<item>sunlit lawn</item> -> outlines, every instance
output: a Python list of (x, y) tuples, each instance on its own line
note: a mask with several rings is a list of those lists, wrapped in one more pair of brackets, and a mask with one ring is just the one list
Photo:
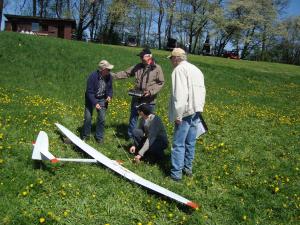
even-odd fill
[[(124, 161), (124, 166), (145, 178), (198, 203), (201, 207), (197, 210), (192, 210), (130, 182), (100, 165), (72, 163), (39, 163), (31, 161), (32, 143), (40, 130), (46, 131), (49, 137), (51, 153), (59, 157), (87, 158), (81, 152), (64, 143), (54, 124), (57, 121), (79, 135), (83, 120), (84, 93), (88, 74), (95, 70), (100, 59), (106, 59), (115, 65), (114, 72), (124, 69), (138, 62), (137, 52), (141, 49), (95, 44), (1, 32), (0, 37), (0, 189), (0, 224), (106, 224), (115, 225), (140, 224), (144, 225), (185, 224), (300, 224), (300, 152), (300, 68), (296, 66), (260, 62), (238, 61), (212, 57), (194, 56), (188, 58), (204, 72), (207, 91), (207, 96), (204, 116), (209, 127), (209, 133), (197, 141), (193, 178), (184, 178), (181, 183), (175, 183), (168, 178), (169, 162), (163, 167), (146, 163), (135, 165), (131, 161), (132, 156), (124, 150), (127, 144), (125, 137), (129, 115), (130, 99), (126, 91), (133, 86), (133, 79), (114, 81), (114, 97), (107, 113), (106, 133), (104, 145), (98, 145), (92, 138), (88, 143), (110, 158)], [(167, 129), (170, 142), (172, 138), (173, 126), (167, 119), (171, 67), (166, 51), (152, 51), (165, 72), (166, 83), (158, 99), (157, 114), (162, 117)], [(170, 147), (166, 153), (170, 155)]]

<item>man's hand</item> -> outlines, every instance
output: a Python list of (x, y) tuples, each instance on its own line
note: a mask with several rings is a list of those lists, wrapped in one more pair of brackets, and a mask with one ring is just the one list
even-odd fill
[(178, 126), (179, 125), (182, 123), (182, 120), (180, 119), (176, 119), (175, 122)]
[(99, 103), (98, 102), (95, 106), (96, 109), (99, 110), (101, 109), (101, 107)]
[(148, 90), (144, 90), (144, 95), (142, 95), (146, 97), (151, 95), (150, 91)]
[(111, 97), (109, 95), (106, 99), (106, 102), (110, 102), (111, 101)]
[(136, 163), (139, 163), (141, 158), (143, 157), (140, 155), (136, 155), (134, 159)]
[(135, 153), (136, 149), (136, 147), (135, 146), (131, 146), (129, 150), (130, 153)]

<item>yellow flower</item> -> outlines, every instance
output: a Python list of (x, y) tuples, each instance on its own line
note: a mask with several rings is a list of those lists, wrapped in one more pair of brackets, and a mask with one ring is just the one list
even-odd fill
[(41, 217), (39, 220), (40, 223), (44, 223), (45, 222), (45, 218)]
[(275, 193), (279, 192), (280, 188), (279, 190), (279, 187), (275, 187), (274, 191)]
[(243, 220), (246, 220), (247, 218), (247, 216), (245, 215), (243, 215)]
[(22, 193), (23, 196), (27, 196), (28, 194), (28, 192), (24, 191)]

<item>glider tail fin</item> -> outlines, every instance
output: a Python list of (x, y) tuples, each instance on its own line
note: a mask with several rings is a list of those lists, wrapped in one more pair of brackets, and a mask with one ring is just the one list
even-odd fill
[(37, 160), (49, 160), (53, 163), (55, 163), (59, 161), (56, 157), (49, 152), (49, 143), (48, 136), (45, 131), (40, 131), (37, 138), (33, 148), (32, 159)]

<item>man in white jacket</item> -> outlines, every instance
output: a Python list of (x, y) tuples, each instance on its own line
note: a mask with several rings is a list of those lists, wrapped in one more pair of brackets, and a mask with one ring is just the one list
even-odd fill
[(188, 176), (192, 176), (192, 164), (194, 157), (197, 131), (197, 127), (200, 122), (200, 114), (203, 110), (205, 102), (206, 89), (204, 83), (204, 77), (201, 71), (194, 65), (186, 61), (187, 57), (185, 51), (180, 48), (174, 48), (174, 49), (169, 57), (174, 68), (172, 75), (172, 90), (169, 108), (169, 121), (175, 123), (171, 156), (171, 162), (172, 166), (171, 171), (171, 178), (176, 181), (182, 180), (182, 173), (184, 173)]

